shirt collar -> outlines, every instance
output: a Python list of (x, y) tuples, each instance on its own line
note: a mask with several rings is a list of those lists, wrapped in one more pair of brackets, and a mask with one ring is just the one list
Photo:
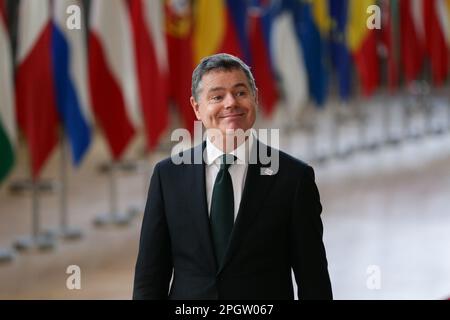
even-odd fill
[[(248, 161), (245, 160), (248, 159), (249, 153), (253, 145), (253, 139), (254, 141), (253, 133), (251, 133), (246, 141), (229, 153), (237, 157), (236, 164), (244, 164)], [(225, 153), (218, 148), (210, 141), (209, 136), (206, 139), (206, 165), (210, 165), (215, 162), (217, 163), (221, 160), (217, 160)], [(247, 150), (246, 145), (249, 145)]]

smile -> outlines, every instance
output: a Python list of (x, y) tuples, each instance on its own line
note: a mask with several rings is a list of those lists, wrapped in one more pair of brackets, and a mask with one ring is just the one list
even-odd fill
[(220, 118), (224, 118), (224, 119), (226, 118), (231, 119), (240, 117), (244, 115), (244, 113), (239, 113), (235, 114), (231, 114), (222, 116), (220, 116)]

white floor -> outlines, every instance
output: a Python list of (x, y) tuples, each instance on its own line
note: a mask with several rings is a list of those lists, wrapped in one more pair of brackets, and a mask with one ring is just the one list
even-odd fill
[[(318, 170), (318, 183), (322, 193), (322, 200), (324, 208), (323, 219), (325, 230), (325, 240), (335, 297), (339, 299), (440, 299), (450, 297), (450, 154), (440, 159), (423, 161), (421, 154), (426, 151), (425, 145), (415, 145), (417, 158), (416, 163), (404, 161), (399, 156), (396, 161), (406, 164), (401, 167), (394, 167), (385, 155), (358, 156), (360, 163), (352, 158), (344, 169), (348, 174), (339, 177), (328, 171), (333, 171), (332, 165)], [(450, 138), (442, 139), (442, 149), (450, 153)]]

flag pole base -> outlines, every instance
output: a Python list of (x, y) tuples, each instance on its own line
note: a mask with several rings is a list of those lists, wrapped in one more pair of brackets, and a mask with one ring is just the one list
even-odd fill
[(140, 215), (143, 214), (144, 210), (136, 206), (132, 206), (134, 207), (130, 207), (127, 211), (127, 213), (130, 217), (132, 220), (135, 217)]
[(95, 218), (93, 223), (95, 227), (105, 227), (109, 225), (118, 226), (120, 227), (129, 225), (132, 219), (134, 218), (135, 214), (132, 212), (128, 212), (125, 214), (106, 214), (100, 215)]
[(396, 146), (400, 144), (401, 143), (401, 139), (397, 137), (389, 137), (386, 141), (387, 144), (389, 145)]
[(433, 128), (430, 132), (430, 134), (436, 136), (440, 136), (444, 134), (445, 134), (445, 128), (441, 127), (437, 127), (439, 128)]
[(50, 251), (55, 248), (56, 244), (54, 236), (50, 233), (45, 233), (35, 236), (26, 236), (18, 239), (14, 244), (15, 249), (20, 252), (33, 251), (31, 250), (46, 251)]
[(13, 260), (14, 256), (13, 251), (8, 249), (1, 249), (0, 247), (0, 264), (3, 263), (11, 262)]
[(381, 148), (381, 143), (376, 141), (374, 141), (369, 143), (361, 149), (372, 152), (377, 150)]
[(66, 226), (67, 227), (63, 227), (57, 232), (57, 236), (65, 240), (69, 240), (69, 241), (82, 239), (84, 235), (81, 229), (80, 229), (72, 227)]
[(336, 158), (341, 159), (346, 159), (350, 157), (355, 151), (355, 148), (353, 147), (347, 147), (347, 148), (340, 150), (335, 154)]
[(407, 133), (406, 140), (413, 141), (417, 141), (424, 137), (426, 135), (422, 132), (412, 132), (408, 134)]
[[(11, 182), (9, 186), (9, 190), (10, 192), (15, 194), (20, 193), (27, 191), (32, 190), (33, 186), (33, 184), (32, 180), (28, 179), (24, 179), (20, 180), (16, 180)], [(39, 192), (54, 192), (56, 188), (55, 185), (54, 181), (50, 180), (41, 180), (36, 183), (37, 188)]]
[[(122, 161), (118, 162), (115, 166), (119, 169), (124, 172), (136, 172), (138, 169), (138, 165), (136, 161), (130, 160), (128, 161)], [(108, 173), (112, 170), (112, 166), (110, 162), (106, 162), (99, 164), (97, 170), (101, 173)]]
[(312, 159), (312, 161), (316, 163), (320, 166), (325, 164), (330, 158), (328, 156), (324, 155), (319, 155)]

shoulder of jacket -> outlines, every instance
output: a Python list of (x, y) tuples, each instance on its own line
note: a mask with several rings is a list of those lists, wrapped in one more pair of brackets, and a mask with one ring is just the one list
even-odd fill
[(280, 169), (286, 170), (292, 173), (293, 172), (303, 173), (309, 168), (313, 169), (312, 168), (309, 164), (304, 161), (293, 156), (283, 151), (274, 148), (270, 148), (272, 149), (272, 155), (274, 150), (279, 152), (278, 153)]
[(191, 148), (170, 156), (156, 163), (154, 170), (159, 170), (163, 171), (176, 169), (177, 168), (181, 168), (185, 165), (190, 163), (179, 163), (181, 158), (182, 159), (187, 159), (191, 161), (194, 161), (194, 154), (199, 151), (200, 146), (196, 146), (196, 147)]

